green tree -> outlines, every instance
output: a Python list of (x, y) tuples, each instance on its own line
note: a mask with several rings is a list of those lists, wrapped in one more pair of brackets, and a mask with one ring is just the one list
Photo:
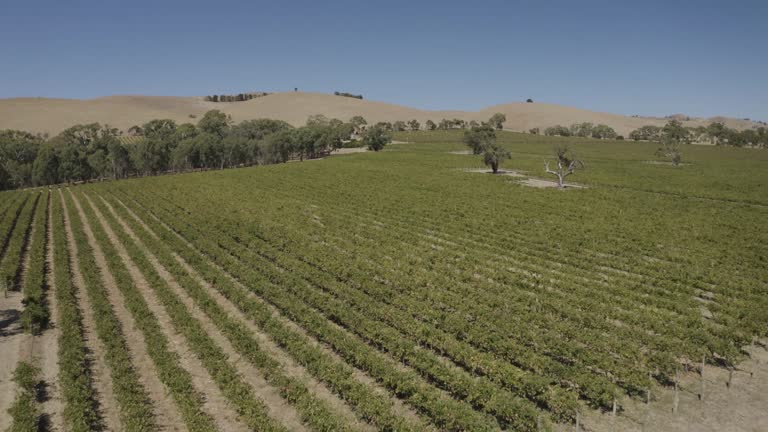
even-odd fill
[(427, 120), (425, 124), (427, 130), (434, 131), (437, 127), (437, 125), (431, 120)]
[(33, 164), (32, 175), (33, 184), (38, 186), (45, 185), (56, 184), (60, 182), (59, 177), (59, 167), (60, 163), (57, 150), (52, 145), (47, 144), (42, 146)]
[(351, 117), (350, 122), (354, 128), (354, 130), (356, 134), (360, 134), (365, 130), (365, 126), (368, 124), (366, 120), (366, 119), (361, 116), (358, 115), (358, 116)]
[(387, 130), (380, 126), (376, 125), (365, 132), (363, 139), (363, 144), (369, 149), (377, 152), (381, 150), (388, 144), (391, 142), (391, 136)]
[(598, 124), (592, 128), (591, 133), (591, 137), (598, 139), (614, 139), (618, 136), (614, 129), (606, 125), (602, 124)]
[(662, 129), (662, 140), (665, 140), (677, 143), (678, 144), (684, 144), (689, 143), (690, 137), (690, 132), (684, 127), (680, 121), (676, 120), (670, 120)]
[(406, 123), (403, 121), (395, 121), (393, 124), (393, 131), (398, 132), (407, 130), (406, 129)]
[(418, 131), (420, 128), (420, 124), (417, 120), (413, 119), (408, 122), (408, 126), (411, 131)]
[(501, 130), (503, 127), (503, 123), (506, 122), (506, 116), (502, 113), (495, 113), (489, 120), (489, 124), (496, 129)]
[(306, 126), (325, 126), (329, 125), (330, 121), (325, 115), (319, 114), (315, 114), (317, 115), (312, 115), (308, 117), (306, 124)]
[(232, 121), (231, 117), (224, 113), (218, 110), (210, 110), (204, 114), (204, 115), (198, 122), (197, 127), (203, 132), (211, 134), (216, 136), (220, 139), (224, 137)]
[(571, 136), (570, 129), (564, 126), (558, 125), (549, 127), (544, 130), (544, 135), (549, 136), (562, 136), (566, 137)]
[(474, 127), (464, 133), (463, 141), (468, 146), (469, 146), (473, 154), (481, 154), (484, 150), (487, 147), (495, 144), (496, 136), (495, 130), (489, 125)]
[(492, 171), (494, 174), (498, 173), (499, 165), (505, 160), (509, 159), (511, 156), (510, 152), (499, 146), (494, 143), (486, 145), (483, 149), (483, 160), (485, 165), (491, 167)]
[(720, 122), (712, 122), (705, 128), (705, 132), (710, 138), (712, 144), (716, 144), (720, 145), (725, 141), (729, 134), (730, 130), (726, 127), (724, 123)]

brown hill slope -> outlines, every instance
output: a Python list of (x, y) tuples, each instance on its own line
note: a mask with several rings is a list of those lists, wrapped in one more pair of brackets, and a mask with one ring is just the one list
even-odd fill
[[(235, 121), (265, 117), (285, 120), (294, 125), (303, 125), (309, 115), (323, 114), (329, 117), (345, 120), (360, 114), (370, 122), (418, 119), (422, 124), (428, 119), (438, 122), (442, 118), (457, 118), (467, 120), (487, 120), (494, 112), (503, 112), (507, 117), (505, 129), (523, 131), (536, 127), (543, 129), (556, 124), (567, 125), (577, 122), (603, 123), (612, 127), (620, 134), (627, 134), (637, 127), (648, 124), (664, 125), (666, 118), (632, 117), (543, 103), (515, 103), (493, 106), (477, 112), (459, 111), (428, 111), (392, 104), (317, 93), (288, 92), (277, 93), (243, 102), (217, 103), (204, 101), (202, 97), (140, 96), (113, 96), (87, 100), (36, 98), (0, 99), (0, 129), (18, 129), (44, 133), (55, 134), (75, 124), (95, 122), (105, 123), (124, 130), (155, 118), (170, 118), (180, 123), (194, 122), (209, 109), (218, 109), (231, 115)], [(717, 118), (731, 127), (740, 129), (752, 127), (754, 123), (742, 120)], [(711, 121), (706, 119), (693, 119), (683, 123), (689, 126), (705, 125)]]

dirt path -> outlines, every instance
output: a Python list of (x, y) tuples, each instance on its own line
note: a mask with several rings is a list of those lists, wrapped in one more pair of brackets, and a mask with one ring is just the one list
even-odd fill
[[(146, 300), (147, 304), (170, 343), (179, 356), (183, 368), (189, 371), (196, 389), (205, 395), (204, 407), (214, 420), (219, 430), (236, 432), (240, 431), (245, 432), (249, 429), (239, 420), (237, 415), (219, 389), (202, 364), (188, 346), (183, 335), (177, 333), (174, 329), (170, 318), (144, 276), (129, 256), (125, 248), (99, 211), (94, 208), (97, 221), (102, 227), (126, 266), (136, 287)], [(78, 211), (83, 219), (86, 217), (78, 200), (73, 194), (73, 198)], [(89, 232), (91, 220), (87, 222)], [(101, 255), (101, 249), (96, 255)]]
[(21, 292), (15, 291), (9, 291), (6, 296), (0, 291), (0, 430), (4, 431), (10, 426), (12, 419), (6, 414), (8, 409), (14, 401), (16, 385), (11, 381), (12, 375), (21, 357), (22, 347), (29, 345), (30, 335), (23, 332), (21, 324), (20, 315), (23, 309), (22, 300), (23, 296)]
[(74, 238), (69, 211), (62, 192), (59, 190), (62, 200), (65, 221), (63, 227), (66, 233), (67, 242), (70, 254), (70, 265), (72, 269), (73, 281), (82, 316), (84, 338), (88, 354), (88, 361), (93, 374), (93, 385), (99, 405), (99, 412), (107, 429), (113, 431), (123, 430), (119, 414), (119, 406), (113, 390), (110, 370), (106, 363), (104, 346), (97, 334), (95, 320), (90, 299), (86, 292), (84, 279), (80, 267), (78, 256), (78, 248)]
[[(249, 329), (253, 337), (258, 341), (259, 347), (280, 363), (288, 376), (302, 380), (313, 394), (327, 403), (337, 412), (344, 416), (357, 430), (366, 431), (374, 431), (373, 427), (358, 420), (350, 407), (323, 384), (314, 379), (303, 367), (299, 365), (286, 353), (281, 349), (237, 308), (208, 283), (181, 257), (173, 252), (173, 256), (186, 272), (200, 284), (222, 309), (226, 311), (230, 316)], [(262, 400), (271, 408), (270, 412), (284, 424), (288, 426), (287, 420), (277, 415), (283, 411), (282, 405), (286, 404), (261, 376), (260, 372), (251, 366), (246, 360), (242, 360), (241, 365), (247, 365), (248, 369), (239, 366)], [(187, 296), (177, 291), (181, 288), (174, 281), (172, 286), (185, 303), (206, 326), (214, 326), (207, 317), (201, 318), (203, 314), (197, 307), (190, 307), (193, 301)], [(101, 199), (126, 230), (135, 239), (135, 235), (114, 210), (108, 201)], [(129, 213), (151, 236), (158, 238), (156, 234), (134, 213), (128, 209)], [(172, 278), (152, 255), (150, 259), (166, 280)], [(226, 348), (228, 355), (237, 362), (241, 361), (239, 354)], [(278, 398), (281, 405), (273, 405), (274, 398)], [(269, 393), (263, 395), (260, 387)], [(251, 377), (256, 378), (256, 382), (250, 382)], [(291, 426), (290, 430), (297, 430)]]
[[(282, 324), (305, 337), (313, 347), (317, 348), (337, 362), (348, 365), (353, 371), (353, 377), (359, 382), (366, 385), (378, 394), (389, 398), (393, 403), (395, 413), (408, 419), (416, 424), (425, 424), (415, 410), (405, 404), (399, 399), (390, 395), (387, 389), (383, 387), (365, 372), (349, 364), (329, 347), (319, 342), (301, 327), (283, 316), (275, 307), (261, 299), (216, 263), (209, 263), (218, 269), (234, 284), (244, 291), (248, 297), (262, 304), (271, 311), (273, 318), (280, 320)], [(216, 289), (207, 284), (205, 285), (211, 288), (211, 292), (217, 300), (228, 304), (238, 312), (239, 316), (244, 317), (242, 313), (224, 297), (220, 295)], [(169, 227), (162, 221), (153, 216), (155, 219), (192, 249), (198, 252), (197, 248)], [(144, 223), (123, 201), (116, 199), (137, 221)], [(275, 352), (281, 351), (273, 341), (264, 335), (264, 339), (269, 341), (269, 346), (274, 347)], [(192, 269), (181, 257), (176, 257), (186, 268)], [(258, 331), (258, 327), (245, 317), (245, 321)], [(291, 359), (283, 352), (281, 356), (276, 356), (277, 358), (284, 357)], [(193, 272), (193, 276), (200, 278), (199, 274)], [(428, 431), (430, 426), (425, 425)]]
[(84, 231), (94, 254), (95, 260), (101, 274), (110, 302), (123, 330), (127, 345), (131, 358), (139, 376), (139, 380), (151, 399), (158, 425), (161, 430), (172, 431), (182, 431), (184, 422), (172, 398), (168, 396), (165, 387), (159, 379), (157, 369), (148, 354), (143, 334), (137, 326), (131, 314), (127, 309), (123, 298), (110, 271), (103, 253), (94, 236), (89, 223), (85, 218), (81, 208), (76, 204), (78, 212), (83, 220)]

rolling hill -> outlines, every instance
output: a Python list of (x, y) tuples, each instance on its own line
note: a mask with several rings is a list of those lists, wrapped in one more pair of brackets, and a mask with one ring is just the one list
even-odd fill
[[(155, 118), (170, 118), (180, 123), (193, 122), (208, 110), (218, 109), (231, 115), (235, 121), (266, 117), (284, 120), (294, 125), (303, 125), (309, 115), (322, 114), (328, 117), (345, 120), (360, 114), (370, 122), (418, 119), (422, 123), (429, 119), (437, 122), (443, 118), (471, 120), (486, 120), (495, 112), (505, 113), (507, 119), (505, 130), (524, 131), (537, 127), (541, 129), (558, 124), (567, 125), (577, 122), (603, 123), (612, 127), (620, 134), (626, 135), (633, 129), (650, 124), (663, 125), (668, 119), (651, 117), (633, 117), (544, 103), (514, 103), (492, 106), (479, 111), (430, 111), (392, 104), (317, 93), (287, 92), (274, 94), (243, 102), (214, 103), (205, 101), (202, 97), (145, 96), (112, 96), (86, 100), (41, 98), (20, 98), (0, 99), (0, 129), (19, 129), (53, 135), (75, 124), (96, 122), (108, 124), (123, 130)], [(753, 127), (756, 123), (744, 120), (718, 117), (710, 119), (693, 119), (682, 122), (687, 126), (705, 125), (715, 120), (724, 121), (730, 128), (743, 129)]]

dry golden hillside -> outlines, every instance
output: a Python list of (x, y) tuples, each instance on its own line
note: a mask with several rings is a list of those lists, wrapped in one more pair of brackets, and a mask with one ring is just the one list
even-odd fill
[[(541, 129), (558, 124), (567, 125), (577, 122), (603, 123), (612, 127), (620, 134), (626, 135), (635, 128), (649, 124), (663, 125), (667, 120), (662, 118), (632, 117), (543, 103), (515, 103), (493, 106), (477, 112), (461, 111), (428, 111), (392, 104), (317, 93), (288, 92), (277, 93), (243, 102), (216, 103), (204, 101), (202, 97), (138, 96), (113, 96), (87, 100), (38, 98), (22, 98), (0, 99), (0, 129), (18, 129), (44, 133), (55, 134), (75, 124), (96, 122), (108, 124), (123, 130), (155, 118), (169, 118), (179, 122), (194, 122), (209, 109), (218, 109), (231, 115), (235, 121), (259, 118), (281, 119), (298, 126), (304, 124), (308, 116), (315, 114), (345, 120), (360, 114), (370, 122), (418, 119), (422, 123), (429, 119), (437, 122), (443, 118), (471, 120), (487, 120), (495, 111), (507, 115), (506, 130), (523, 131), (536, 127)], [(742, 129), (752, 127), (754, 123), (743, 120), (716, 118), (733, 128)], [(683, 122), (688, 126), (706, 125), (712, 120), (696, 119)]]

